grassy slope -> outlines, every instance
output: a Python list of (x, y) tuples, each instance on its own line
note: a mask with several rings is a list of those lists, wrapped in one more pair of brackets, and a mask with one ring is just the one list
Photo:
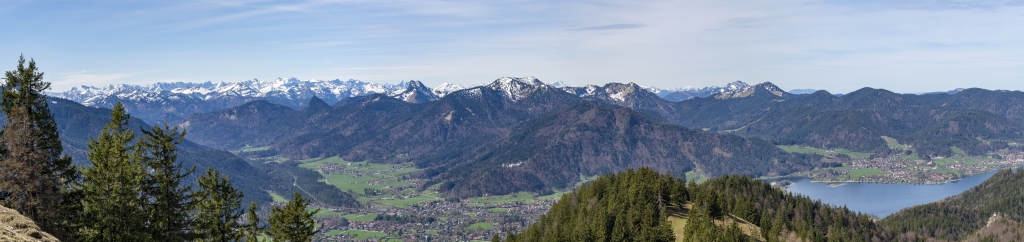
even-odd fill
[(42, 241), (46, 242), (51, 241), (59, 241), (51, 235), (40, 230), (33, 221), (12, 209), (0, 206), (0, 241)]
[[(310, 169), (317, 169), (324, 165), (344, 167), (344, 171), (359, 172), (359, 175), (336, 173), (326, 175), (326, 179), (320, 179), (344, 191), (352, 191), (357, 194), (361, 194), (366, 189), (385, 189), (393, 187), (414, 185), (408, 181), (401, 181), (401, 177), (420, 171), (420, 169), (413, 168), (411, 164), (404, 164), (405, 168), (396, 168), (401, 166), (390, 164), (377, 164), (365, 162), (349, 162), (335, 156), (322, 159), (315, 159), (305, 160), (299, 167)], [(373, 200), (385, 204), (404, 207), (426, 201), (439, 200), (441, 199), (437, 193), (433, 191), (415, 192), (410, 189), (401, 193), (409, 197), (400, 196), (392, 200), (391, 195), (373, 196), (360, 195), (358, 199), (362, 202)]]
[[(748, 236), (755, 241), (765, 241), (761, 236), (761, 230), (758, 226), (730, 214), (720, 219), (715, 219), (715, 224), (722, 227), (723, 231), (735, 221), (744, 234)], [(692, 204), (686, 204), (681, 208), (677, 206), (671, 207), (671, 215), (668, 219), (671, 224), (672, 229), (677, 241), (683, 241), (683, 236), (687, 219), (687, 212)]]
[(268, 192), (272, 198), (273, 202), (285, 202), (285, 203), (289, 201), (283, 197), (273, 192), (269, 192), (268, 190)]

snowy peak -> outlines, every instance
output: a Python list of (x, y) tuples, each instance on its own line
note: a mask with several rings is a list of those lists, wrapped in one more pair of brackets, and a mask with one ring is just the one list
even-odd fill
[(787, 98), (791, 95), (775, 85), (769, 82), (763, 82), (765, 83), (758, 84), (754, 86), (747, 86), (743, 89), (734, 91), (720, 93), (714, 96), (714, 98), (719, 99), (742, 98), (762, 93), (766, 93), (765, 96), (771, 95), (776, 97)]
[(521, 78), (511, 77), (503, 77), (496, 80), (487, 86), (489, 88), (501, 92), (503, 96), (513, 101), (513, 102), (521, 100), (536, 90), (549, 87), (545, 84), (536, 78), (531, 76)]
[(670, 102), (677, 102), (699, 97), (709, 97), (724, 93), (736, 93), (745, 91), (751, 87), (749, 84), (741, 81), (735, 81), (722, 86), (693, 87), (662, 89), (653, 87), (644, 87), (649, 91)]
[(718, 89), (722, 92), (741, 92), (746, 90), (751, 87), (750, 86), (750, 85), (744, 82), (737, 80), (737, 81), (729, 83), (724, 87)]
[(650, 89), (633, 83), (608, 83), (603, 86), (589, 85), (582, 87), (566, 87), (558, 88), (578, 97), (599, 100), (603, 102), (620, 106), (636, 109), (651, 109), (662, 110), (667, 108), (668, 102), (650, 91)]
[(609, 83), (604, 86), (604, 90), (607, 94), (609, 98), (615, 101), (620, 102), (626, 102), (627, 99), (635, 99), (638, 93), (644, 91), (642, 87), (634, 83), (631, 82), (627, 84), (617, 83)]
[(553, 87), (558, 88), (568, 87), (568, 85), (561, 81), (558, 81), (554, 82), (548, 83), (548, 85)]
[(433, 93), (440, 98), (457, 91), (462, 90), (467, 88), (465, 87), (457, 84), (453, 84), (449, 83), (446, 82), (433, 89)]
[(759, 84), (755, 87), (759, 87), (762, 88), (772, 94), (779, 97), (783, 97), (787, 93), (777, 86), (773, 84), (770, 82), (767, 82)]
[(424, 85), (418, 81), (408, 81), (410, 82), (399, 84), (401, 85), (405, 85), (404, 89), (395, 90), (387, 95), (403, 101), (411, 103), (424, 103), (440, 99), (432, 90)]

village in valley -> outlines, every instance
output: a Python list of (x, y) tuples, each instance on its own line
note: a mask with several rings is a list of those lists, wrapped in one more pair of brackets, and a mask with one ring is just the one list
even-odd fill
[(930, 161), (922, 159), (915, 154), (909, 151), (911, 147), (900, 144), (894, 139), (883, 136), (889, 148), (900, 152), (893, 155), (881, 156), (870, 153), (856, 152), (840, 149), (829, 150), (795, 146), (779, 146), (784, 150), (795, 153), (811, 153), (834, 157), (839, 156), (850, 157), (839, 167), (818, 168), (804, 174), (795, 174), (809, 177), (816, 182), (861, 182), (884, 183), (924, 184), (939, 184), (952, 181), (957, 181), (961, 178), (1024, 165), (1024, 153), (1002, 150), (989, 154), (984, 157), (968, 156), (964, 151), (956, 147), (950, 147), (954, 155), (950, 157), (933, 157)]
[[(493, 235), (521, 231), (539, 219), (563, 193), (542, 195), (525, 192), (504, 195), (486, 196), (462, 199), (444, 197), (437, 190), (437, 185), (418, 191), (424, 180), (414, 177), (419, 170), (410, 163), (400, 164), (380, 164), (346, 161), (336, 157), (300, 161), (299, 167), (315, 170), (322, 175), (321, 181), (332, 185), (355, 196), (363, 207), (359, 208), (325, 207), (314, 207), (321, 210), (314, 215), (322, 232), (318, 241), (458, 241), (489, 240)], [(279, 194), (270, 193), (277, 204), (288, 201)]]
[[(438, 185), (423, 187), (425, 180), (417, 178), (418, 169), (412, 163), (394, 164), (344, 161), (339, 156), (299, 161), (297, 166), (316, 171), (322, 176), (319, 180), (354, 195), (363, 207), (356, 208), (330, 207), (314, 207), (320, 211), (314, 215), (322, 232), (317, 240), (328, 241), (459, 241), (488, 240), (494, 235), (520, 231), (538, 220), (565, 191), (549, 194), (536, 194), (525, 192), (460, 199), (443, 196), (438, 190)], [(819, 168), (809, 171), (790, 175), (810, 177), (814, 182), (864, 182), (887, 183), (938, 184), (957, 180), (963, 177), (1024, 165), (1024, 153), (1003, 150), (984, 157), (973, 157), (953, 146), (953, 157), (934, 157), (930, 160), (920, 159), (906, 146), (884, 136), (892, 149), (900, 151), (885, 156), (839, 149), (828, 150), (801, 146), (778, 146), (788, 152), (817, 154), (843, 161), (841, 166)], [(281, 162), (287, 160), (279, 157), (251, 158), (255, 162)], [(288, 201), (278, 194), (269, 191), (277, 204)], [(691, 171), (686, 177), (694, 177), (699, 181), (707, 179)], [(237, 152), (261, 150), (249, 148)]]

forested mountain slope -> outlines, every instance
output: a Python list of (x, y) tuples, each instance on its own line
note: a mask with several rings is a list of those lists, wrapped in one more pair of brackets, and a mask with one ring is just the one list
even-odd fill
[(972, 109), (981, 110), (999, 115), (1006, 118), (1020, 122), (1024, 122), (1024, 92), (1018, 91), (996, 90), (989, 90), (977, 88), (969, 88), (953, 94), (942, 93), (919, 95), (917, 100), (928, 105), (962, 109)]
[(489, 85), (458, 91), (434, 102), (413, 104), (378, 94), (340, 102), (333, 108), (317, 99), (312, 100), (306, 109), (297, 111), (269, 103), (259, 102), (217, 112), (195, 115), (186, 121), (190, 131), (189, 138), (204, 144), (233, 148), (271, 145), (269, 152), (293, 159), (301, 159), (339, 155), (346, 160), (395, 163), (415, 162), (418, 167), (426, 169), (421, 175), (430, 180), (426, 185), (442, 184), (441, 189), (461, 197), (527, 191), (541, 192), (575, 183), (581, 175), (597, 175), (633, 167), (650, 166), (675, 174), (696, 170), (712, 175), (739, 173), (754, 175), (784, 174), (813, 167), (821, 157), (813, 156), (791, 155), (762, 140), (696, 131), (668, 123), (656, 115), (583, 99), (533, 79), (515, 79), (503, 78)]
[[(1008, 143), (1021, 141), (1024, 136), (1024, 124), (1019, 120), (1023, 112), (1020, 104), (1024, 104), (1024, 93), (970, 89), (954, 94), (943, 93), (918, 95), (893, 93), (883, 89), (864, 88), (839, 97), (823, 91), (805, 95), (792, 95), (769, 83), (762, 83), (739, 92), (720, 94), (712, 97), (692, 99), (666, 105), (641, 105), (634, 108), (658, 114), (672, 122), (688, 127), (766, 139), (781, 145), (802, 145), (826, 149), (840, 148), (879, 153), (890, 152), (881, 136), (890, 136), (908, 145), (924, 158), (953, 155), (950, 146), (956, 146), (972, 155), (983, 155), (990, 151), (1009, 148)], [(657, 103), (657, 101), (634, 101), (630, 103)]]

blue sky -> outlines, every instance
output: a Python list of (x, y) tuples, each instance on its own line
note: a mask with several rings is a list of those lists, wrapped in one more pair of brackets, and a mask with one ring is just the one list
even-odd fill
[(20, 53), (35, 59), (57, 92), (79, 85), (104, 85), (114, 83), (146, 84), (156, 82), (232, 82), (258, 78), (296, 77), (302, 79), (355, 79), (372, 82), (395, 83), (404, 80), (420, 80), (433, 87), (443, 82), (471, 85), (489, 82), (501, 76), (535, 76), (546, 82), (561, 81), (573, 85), (631, 82), (662, 88), (719, 85), (740, 79), (751, 84), (769, 81), (785, 89), (810, 88), (846, 93), (866, 86), (902, 92), (942, 91), (961, 87), (1024, 90), (1024, 1), (805, 1), (654, 0), (650, 1), (401, 1), (327, 0), (297, 1), (36, 1), (0, 0), (0, 70), (12, 70)]

